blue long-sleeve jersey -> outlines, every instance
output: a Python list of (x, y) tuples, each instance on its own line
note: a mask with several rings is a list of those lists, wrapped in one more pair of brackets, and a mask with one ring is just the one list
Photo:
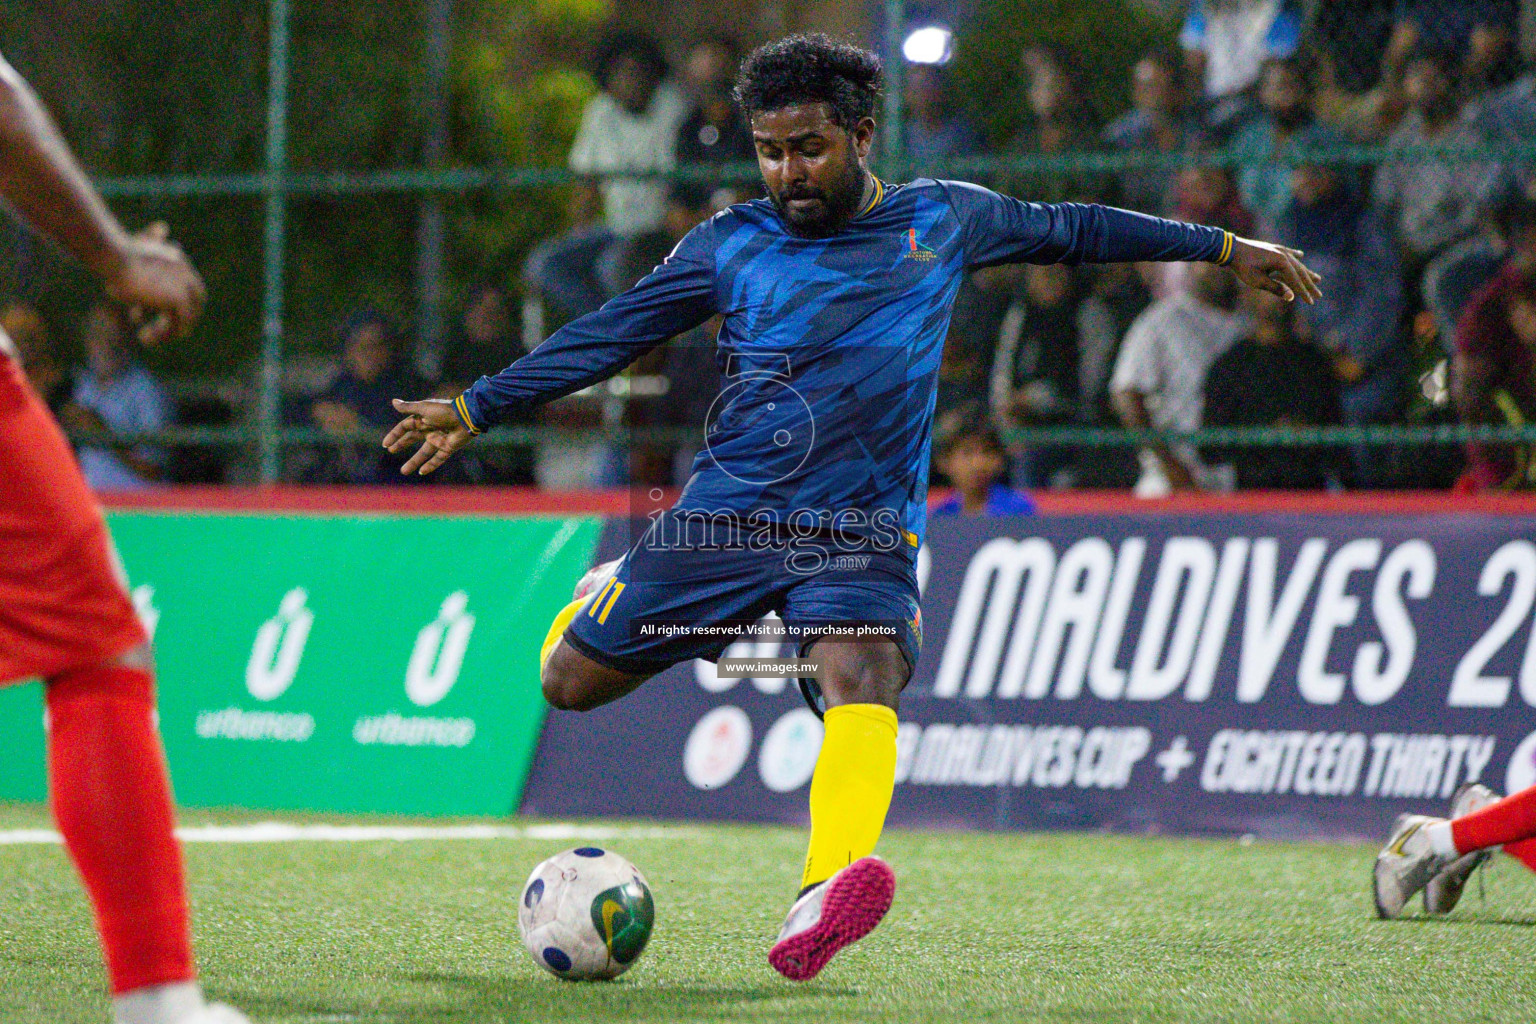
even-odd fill
[(726, 382), (707, 419), (703, 443), (677, 508), (809, 524), (811, 519), (853, 535), (897, 534), (913, 552), (924, 534), (932, 419), (941, 351), (957, 289), (967, 268), (1010, 262), (1226, 261), (1233, 241), (1225, 231), (1095, 205), (1027, 203), (963, 182), (921, 179), (894, 187), (878, 181), (867, 207), (831, 238), (807, 239), (792, 235), (769, 200), (731, 206), (694, 229), (650, 275), (594, 312), (575, 320), (500, 374), (480, 379), (463, 393), (460, 411), (479, 430), (504, 419), (516, 409), (557, 399), (611, 376), (648, 350), (718, 314), (724, 316), (715, 353)]

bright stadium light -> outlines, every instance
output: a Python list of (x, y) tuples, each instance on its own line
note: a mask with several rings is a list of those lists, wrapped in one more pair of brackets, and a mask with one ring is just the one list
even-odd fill
[(916, 29), (909, 34), (903, 43), (902, 52), (907, 61), (915, 64), (940, 65), (948, 63), (953, 58), (953, 33), (947, 26), (931, 25)]

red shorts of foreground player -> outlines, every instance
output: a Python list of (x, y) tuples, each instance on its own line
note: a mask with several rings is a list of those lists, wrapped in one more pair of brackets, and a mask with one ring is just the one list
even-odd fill
[(147, 640), (124, 587), (103, 517), (81, 474), (68, 442), (11, 357), (0, 352), (0, 686), (31, 677), (44, 677), (109, 660)]

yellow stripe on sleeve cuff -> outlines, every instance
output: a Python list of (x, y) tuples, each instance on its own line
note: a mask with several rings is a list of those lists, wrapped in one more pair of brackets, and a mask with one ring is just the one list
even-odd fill
[(1215, 262), (1219, 265), (1226, 265), (1229, 261), (1231, 257), (1233, 249), (1235, 236), (1229, 231), (1224, 231), (1222, 246), (1218, 258)]
[(454, 409), (465, 427), (469, 430), (471, 434), (478, 435), (484, 432), (475, 425), (470, 415), (463, 395), (461, 394), (453, 400)]

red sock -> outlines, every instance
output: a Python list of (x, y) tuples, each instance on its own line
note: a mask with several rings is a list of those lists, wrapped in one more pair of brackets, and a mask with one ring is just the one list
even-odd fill
[(46, 686), (49, 723), (49, 779), (54, 815), (93, 904), (114, 996), (146, 986), (192, 980), (195, 975), (190, 943), (189, 918), (180, 848), (174, 836), (170, 787), (162, 747), (153, 723), (153, 677), (145, 670), (99, 664), (55, 677)]
[(1457, 851), (1466, 853), (1485, 848), (1515, 843), (1536, 837), (1536, 787), (1530, 787), (1451, 822), (1451, 835)]

